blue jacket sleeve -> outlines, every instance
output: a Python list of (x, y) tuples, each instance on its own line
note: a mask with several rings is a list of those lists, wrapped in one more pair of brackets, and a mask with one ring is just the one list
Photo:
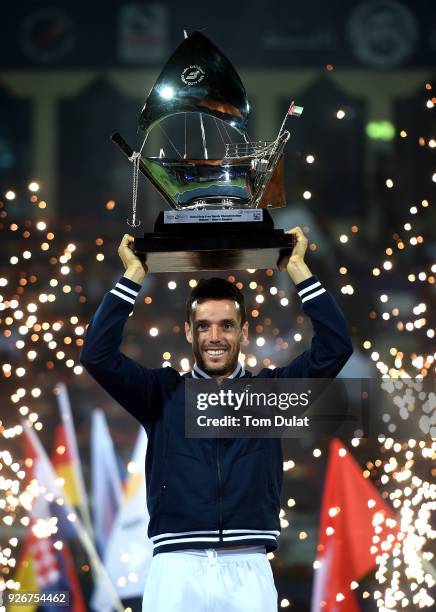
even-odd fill
[(315, 275), (296, 285), (297, 292), (301, 299), (303, 312), (310, 317), (314, 331), (310, 348), (293, 360), (289, 365), (271, 370), (263, 369), (259, 376), (283, 378), (334, 378), (338, 374), (353, 352), (353, 348), (344, 315), (337, 303), (332, 296), (321, 284)]
[(146, 368), (120, 351), (123, 330), (128, 317), (131, 313), (141, 286), (127, 278), (122, 277), (111, 291), (106, 294), (88, 326), (83, 347), (80, 354), (80, 362), (89, 373), (115, 400), (144, 425), (151, 423), (159, 417), (162, 404), (160, 400), (160, 387), (156, 370)]

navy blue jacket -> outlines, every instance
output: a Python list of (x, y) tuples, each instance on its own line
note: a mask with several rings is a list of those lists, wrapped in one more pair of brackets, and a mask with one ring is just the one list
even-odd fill
[[(113, 289), (106, 294), (89, 324), (79, 360), (90, 374), (107, 392), (145, 427), (148, 437), (146, 464), (147, 503), (150, 516), (148, 534), (154, 546), (154, 553), (190, 548), (215, 548), (242, 545), (265, 545), (268, 552), (276, 549), (280, 528), (279, 514), (283, 469), (281, 439), (190, 439), (184, 437), (184, 391), (185, 377), (171, 367), (149, 369), (120, 352), (123, 330), (141, 286), (123, 276)], [(334, 299), (314, 276), (296, 285), (304, 313), (311, 318), (314, 332), (310, 348), (285, 367), (261, 370), (258, 377), (309, 378), (331, 378), (336, 376), (352, 353), (352, 346), (343, 314)], [(253, 376), (238, 366), (233, 375), (248, 377)], [(186, 376), (200, 377), (205, 375), (196, 368)]]

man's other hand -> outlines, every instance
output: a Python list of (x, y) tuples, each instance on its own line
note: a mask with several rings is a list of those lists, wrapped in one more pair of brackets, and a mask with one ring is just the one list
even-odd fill
[(125, 273), (124, 276), (139, 284), (141, 284), (148, 271), (144, 258), (136, 255), (133, 250), (134, 237), (128, 234), (125, 234), (122, 239), (118, 248), (118, 253), (125, 269)]
[(297, 284), (311, 277), (312, 274), (305, 262), (304, 259), (308, 244), (308, 241), (301, 228), (297, 226), (291, 229), (285, 231), (284, 233), (293, 234), (295, 238), (295, 243), (291, 255), (283, 258), (278, 263), (278, 268), (281, 272), (286, 269), (289, 275), (295, 284)]

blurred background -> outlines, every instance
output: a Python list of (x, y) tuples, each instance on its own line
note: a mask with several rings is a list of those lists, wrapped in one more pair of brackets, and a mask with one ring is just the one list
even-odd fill
[[(291, 136), (285, 151), (286, 208), (271, 212), (277, 228), (303, 227), (309, 238), (308, 265), (341, 304), (349, 323), (356, 351), (341, 375), (350, 378), (434, 377), (435, 190), (436, 176), (435, 86), (436, 16), (430, 2), (397, 0), (277, 2), (242, 1), (229, 6), (198, 3), (109, 1), (103, 2), (23, 2), (4, 8), (0, 28), (0, 433), (0, 589), (17, 589), (19, 571), (29, 570), (21, 582), (42, 593), (62, 575), (75, 599), (71, 610), (112, 610), (110, 599), (90, 606), (95, 587), (109, 573), (120, 609), (140, 610), (140, 595), (150, 549), (122, 552), (122, 534), (108, 553), (104, 548), (116, 523), (123, 534), (119, 512), (135, 474), (142, 473), (143, 438), (138, 437), (138, 424), (95, 384), (78, 362), (86, 325), (102, 298), (123, 273), (116, 249), (123, 234), (151, 231), (158, 212), (168, 206), (142, 176), (139, 183), (138, 215), (144, 225), (133, 231), (125, 221), (131, 216), (132, 166), (109, 139), (116, 130), (135, 148), (143, 143), (136, 122), (149, 91), (167, 59), (187, 33), (199, 30), (214, 42), (232, 62), (246, 87), (251, 107), (249, 129), (251, 140), (273, 139), (292, 100), (305, 108), (301, 119), (288, 119)], [(434, 499), (431, 436), (435, 427), (434, 408), (427, 396), (416, 400), (427, 416), (419, 437), (404, 442), (374, 439), (343, 441), (377, 496), (398, 515), (408, 514), (403, 533), (415, 534), (409, 553), (381, 558), (358, 577), (353, 597), (323, 606), (324, 611), (411, 610), (434, 605), (429, 592), (434, 581), (429, 502)], [(321, 552), (319, 529), (329, 447), (327, 440), (285, 440), (281, 547), (271, 558), (282, 609), (310, 611), (314, 571)], [(312, 329), (287, 276), (272, 270), (250, 270), (225, 273), (246, 295), (251, 336), (241, 360), (255, 373), (263, 367), (283, 365), (309, 347)], [(168, 365), (186, 372), (194, 365), (183, 332), (184, 304), (190, 289), (204, 274), (161, 274), (147, 277), (124, 337), (123, 351), (150, 368)], [(55, 528), (38, 502), (50, 492), (50, 468), (84, 526), (79, 535), (51, 507)], [(144, 150), (151, 155), (170, 145), (164, 133), (154, 130)], [(144, 492), (141, 488), (135, 508), (141, 508)], [(44, 481), (42, 494), (32, 483)], [(146, 510), (135, 518), (146, 521)]]

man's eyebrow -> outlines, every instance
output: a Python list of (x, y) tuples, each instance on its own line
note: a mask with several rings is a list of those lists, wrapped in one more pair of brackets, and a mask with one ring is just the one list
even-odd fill
[[(202, 324), (210, 324), (211, 322), (210, 320), (204, 319), (200, 319), (198, 320), (194, 321), (195, 325)], [(232, 323), (236, 323), (236, 320), (232, 318), (228, 319), (224, 319), (219, 321), (220, 324)]]

